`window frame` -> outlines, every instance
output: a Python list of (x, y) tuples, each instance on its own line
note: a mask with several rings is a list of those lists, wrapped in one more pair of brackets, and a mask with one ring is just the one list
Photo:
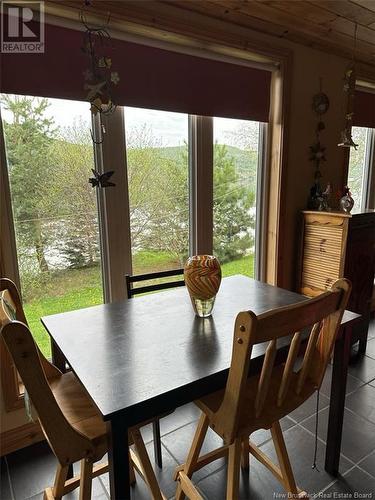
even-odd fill
[[(262, 260), (256, 267), (259, 279), (271, 284), (284, 285), (283, 266), (281, 265), (284, 251), (280, 244), (278, 236), (285, 224), (285, 199), (282, 192), (286, 177), (285, 170), (287, 155), (287, 126), (289, 118), (287, 111), (290, 99), (292, 58), (290, 49), (276, 50), (266, 49), (262, 52), (272, 61), (273, 71), (271, 82), (271, 105), (267, 136), (267, 151), (263, 151), (263, 161), (266, 191), (262, 192), (264, 198), (260, 212), (262, 216)], [(115, 227), (110, 222), (111, 216), (120, 210), (129, 212), (129, 200), (121, 198), (121, 206), (117, 197), (113, 201), (102, 192), (98, 197), (102, 259), (102, 269), (104, 301), (122, 300), (125, 296), (125, 287), (119, 287), (118, 283), (123, 277), (122, 273), (131, 273), (132, 262), (129, 254), (130, 228), (123, 227), (119, 234), (115, 233)], [(115, 171), (116, 181), (127, 182), (125, 134), (118, 134), (116, 139), (111, 142), (112, 149), (107, 145), (97, 145), (95, 157), (101, 171), (108, 170), (109, 165)], [(19, 287), (18, 265), (14, 231), (12, 236), (13, 221), (10, 198), (4, 200), (6, 210), (2, 210), (2, 221), (10, 235), (10, 243), (7, 254), (2, 251), (0, 266), (2, 274), (10, 276)], [(18, 395), (15, 401), (12, 391), (3, 390), (4, 401), (6, 410), (22, 407), (24, 399), (17, 388)], [(0, 130), (0, 161), (2, 174), (8, 176), (5, 158), (2, 128)], [(111, 161), (111, 153), (115, 149), (118, 155), (123, 152), (121, 160), (122, 169)], [(121, 266), (121, 273), (117, 273), (121, 278), (116, 278), (113, 263), (117, 259)], [(8, 362), (1, 365), (8, 378), (11, 373), (12, 365)], [(116, 236), (114, 245), (109, 246), (104, 243), (114, 232)], [(198, 253), (200, 240), (197, 232), (195, 247)], [(112, 124), (110, 119), (107, 124), (107, 133), (111, 130)], [(240, 60), (238, 49), (232, 49), (236, 51), (235, 58)], [(249, 49), (257, 50), (257, 46), (249, 44)], [(93, 128), (98, 132), (100, 121)], [(196, 193), (195, 200), (203, 200)], [(11, 377), (17, 386), (16, 377)], [(244, 56), (247, 57), (246, 51), (242, 51)], [(198, 220), (193, 225), (198, 226)], [(3, 181), (4, 191), (6, 186)], [(5, 400), (10, 395), (9, 400)], [(117, 108), (114, 115), (118, 112)]]
[(361, 210), (369, 209), (371, 205), (371, 195), (373, 192), (372, 186), (375, 180), (374, 166), (375, 160), (375, 128), (368, 128), (367, 133), (366, 141), (365, 164), (362, 186), (362, 191)]
[[(374, 170), (375, 162), (375, 128), (367, 127), (360, 127), (358, 126), (354, 128), (362, 128), (366, 130), (365, 149), (363, 159), (363, 165), (361, 187), (361, 197), (359, 201), (359, 212), (362, 212), (372, 207), (375, 208), (375, 188), (374, 190), (375, 178)], [(350, 185), (349, 181), (350, 167), (350, 157), (351, 149), (348, 155), (348, 161), (346, 183)]]

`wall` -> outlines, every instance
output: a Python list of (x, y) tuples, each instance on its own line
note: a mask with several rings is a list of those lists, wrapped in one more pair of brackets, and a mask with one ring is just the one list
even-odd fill
[(328, 96), (330, 100), (330, 108), (323, 117), (326, 128), (321, 134), (321, 142), (326, 148), (326, 162), (321, 163), (322, 180), (322, 186), (331, 181), (334, 195), (345, 183), (346, 177), (346, 161), (347, 149), (337, 147), (344, 121), (344, 112), (343, 75), (348, 63), (344, 59), (299, 45), (292, 45), (294, 55), (288, 138), (288, 159), (286, 167), (285, 196), (285, 215), (284, 234), (279, 235), (279, 240), (283, 250), (282, 275), (281, 286), (293, 289), (296, 282), (297, 263), (299, 243), (300, 211), (306, 208), (309, 190), (313, 183), (314, 164), (309, 159), (309, 146), (314, 143), (317, 118), (311, 107), (313, 95), (319, 91), (319, 78), (322, 78), (322, 89)]
[[(297, 256), (298, 252), (300, 211), (305, 208), (310, 188), (313, 182), (313, 164), (309, 160), (309, 147), (315, 140), (316, 117), (311, 107), (313, 95), (319, 91), (319, 78), (322, 78), (322, 88), (330, 100), (330, 107), (324, 118), (326, 129), (321, 136), (322, 143), (326, 146), (327, 162), (322, 165), (323, 183), (332, 182), (334, 192), (345, 184), (346, 171), (345, 150), (337, 147), (344, 120), (344, 112), (343, 77), (348, 61), (337, 56), (269, 36), (256, 33), (256, 38), (265, 42), (269, 46), (281, 47), (291, 49), (293, 53), (293, 60), (288, 135), (288, 160), (285, 166), (285, 204), (283, 216), (285, 221), (283, 234), (278, 235), (283, 251), (281, 286), (293, 289), (296, 281)], [(26, 423), (23, 409), (9, 414), (1, 413), (1, 426), (4, 431)], [(243, 34), (245, 30), (250, 40), (253, 32), (241, 28)]]

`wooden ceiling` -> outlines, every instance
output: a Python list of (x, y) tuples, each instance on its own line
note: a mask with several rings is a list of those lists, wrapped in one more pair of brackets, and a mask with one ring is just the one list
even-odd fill
[[(283, 38), (315, 48), (350, 58), (353, 54), (355, 28), (357, 24), (356, 60), (375, 66), (375, 0), (159, 0), (115, 1), (91, 0), (91, 10), (100, 14), (109, 11), (112, 15), (112, 19), (135, 22), (172, 31), (174, 25), (176, 32), (188, 35), (195, 16), (199, 16), (199, 22), (202, 23), (202, 17), (206, 17), (208, 24), (212, 19), (225, 20), (236, 25), (272, 35), (279, 38)], [(82, 9), (83, 0), (59, 1), (48, 1), (46, 5), (56, 4), (61, 8)]]

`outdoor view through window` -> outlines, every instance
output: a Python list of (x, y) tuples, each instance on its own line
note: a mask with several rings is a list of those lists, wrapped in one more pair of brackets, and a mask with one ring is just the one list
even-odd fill
[(214, 118), (214, 170), (213, 203), (214, 233), (214, 253), (222, 263), (223, 275), (243, 274), (254, 278), (256, 195), (258, 158), (259, 122), (254, 122), (234, 119)]
[(103, 302), (101, 278), (96, 193), (87, 182), (94, 164), (92, 143), (90, 134), (91, 116), (88, 103), (51, 99), (41, 99), (23, 96), (1, 95), (1, 109), (3, 121), (20, 276), (24, 308), (31, 331), (44, 354), (50, 356), (49, 338), (40, 322), (41, 316), (85, 307)]
[[(138, 274), (182, 267), (189, 252), (189, 168), (188, 115), (147, 109), (124, 108), (126, 139), (131, 229), (133, 274)], [(223, 276), (238, 274), (254, 275), (255, 209), (258, 155), (259, 123), (234, 119), (214, 118), (214, 179), (213, 213), (214, 217), (214, 245), (213, 252), (221, 261)]]
[[(89, 104), (82, 102), (8, 95), (1, 95), (1, 103), (22, 293), (25, 312), (31, 329), (43, 352), (50, 357), (49, 338), (40, 322), (41, 316), (77, 309), (101, 303), (103, 298), (96, 192), (88, 182), (94, 162)], [(126, 107), (124, 111), (130, 216), (133, 275), (183, 267), (189, 251), (189, 116), (185, 114)], [(213, 252), (221, 261), (223, 276), (238, 274), (254, 276), (254, 259), (259, 123), (233, 119), (213, 118), (214, 134), (212, 146), (214, 150), (213, 181)]]
[(367, 163), (368, 157), (367, 152), (369, 136), (369, 129), (364, 127), (353, 127), (352, 130), (353, 140), (358, 146), (357, 151), (353, 148), (350, 149), (350, 155), (348, 177), (348, 183), (354, 202), (352, 213), (355, 213), (365, 209), (364, 202), (364, 195), (366, 191), (367, 171), (370, 167)]
[(188, 254), (189, 242), (188, 131), (188, 115), (161, 111), (125, 107), (124, 111), (126, 138), (130, 217), (133, 274), (181, 268)]

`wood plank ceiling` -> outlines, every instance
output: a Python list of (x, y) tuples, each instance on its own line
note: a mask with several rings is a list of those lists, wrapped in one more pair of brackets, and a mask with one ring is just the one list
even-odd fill
[[(355, 27), (357, 26), (356, 60), (375, 66), (375, 0), (178, 0), (112, 1), (91, 0), (91, 10), (100, 14), (109, 11), (116, 20), (139, 22), (155, 27), (166, 28), (163, 22), (164, 16), (170, 25), (175, 21), (176, 31), (188, 34), (187, 19), (192, 20), (194, 15), (205, 16), (208, 22), (212, 18), (227, 21), (233, 24), (248, 28), (280, 38), (284, 38), (302, 44), (349, 58), (353, 56)], [(47, 4), (59, 4), (60, 9), (65, 6), (82, 9), (83, 0), (72, 0), (61, 2), (47, 1)]]

